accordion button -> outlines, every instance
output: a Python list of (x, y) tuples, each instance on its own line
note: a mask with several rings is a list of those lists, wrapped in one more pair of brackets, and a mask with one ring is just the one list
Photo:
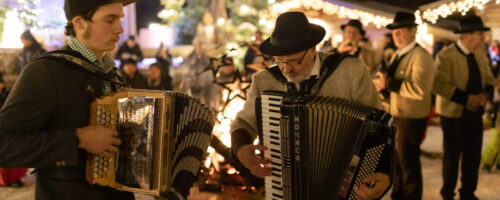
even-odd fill
[(104, 112), (107, 114), (105, 115), (110, 115), (110, 112), (108, 111)]
[(96, 119), (96, 121), (100, 121), (101, 120), (100, 116), (97, 116)]
[(96, 115), (97, 114), (99, 116), (102, 114), (101, 111), (97, 111)]
[(108, 168), (105, 167), (104, 170), (105, 172), (108, 171)]
[(99, 159), (99, 157), (97, 156), (93, 159), (96, 161), (100, 160)]
[(99, 105), (97, 107), (98, 112), (99, 111), (103, 108)]
[(94, 177), (97, 178), (98, 176), (98, 174), (96, 173), (94, 173)]
[(108, 122), (112, 120), (111, 119), (109, 115), (106, 119)]

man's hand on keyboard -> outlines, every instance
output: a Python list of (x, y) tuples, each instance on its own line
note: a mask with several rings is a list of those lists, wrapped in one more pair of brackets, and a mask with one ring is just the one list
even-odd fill
[(359, 185), (361, 186), (357, 186), (353, 189), (356, 191), (358, 200), (368, 200), (380, 198), (384, 193), (386, 191), (390, 184), (390, 179), (388, 175), (384, 173), (382, 173), (378, 172), (364, 178), (364, 184)]
[(247, 144), (249, 145), (244, 145), (239, 148), (237, 152), (237, 156), (244, 166), (249, 169), (252, 174), (258, 177), (263, 178), (266, 176), (271, 175), (271, 168), (267, 164), (271, 162), (269, 158), (262, 158), (258, 156), (255, 152), (255, 150), (259, 150), (262, 152), (268, 149), (266, 147), (262, 145), (257, 145)]

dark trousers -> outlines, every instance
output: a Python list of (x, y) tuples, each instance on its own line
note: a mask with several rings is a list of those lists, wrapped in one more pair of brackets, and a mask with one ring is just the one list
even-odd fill
[(462, 188), (459, 190), (460, 194), (460, 199), (475, 199), (474, 192), (477, 188), (478, 176), (478, 172), (480, 163), (483, 132), (483, 125), (480, 111), (479, 113), (474, 113), (464, 110), (464, 114), (459, 118), (453, 118), (441, 117), (442, 128), (444, 133), (443, 144), (444, 153), (443, 164), (443, 186), (441, 190), (441, 194), (444, 199), (452, 199), (455, 194), (454, 192), (456, 187), (458, 176), (458, 172), (460, 156), (462, 156), (461, 169), (461, 178)]
[(402, 118), (395, 118), (396, 136), (396, 165), (393, 186), (392, 199), (397, 200), (418, 200), (422, 199), (423, 184), (420, 160), (420, 146), (425, 129), (427, 125), (427, 118), (416, 119)]

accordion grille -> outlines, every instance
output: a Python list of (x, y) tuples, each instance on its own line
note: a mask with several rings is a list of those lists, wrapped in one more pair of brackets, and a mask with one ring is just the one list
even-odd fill
[(176, 103), (170, 107), (174, 114), (173, 118), (174, 124), (172, 132), (173, 136), (172, 145), (173, 145), (170, 163), (170, 184), (175, 191), (186, 197), (189, 193), (189, 190), (192, 186), (197, 176), (201, 166), (206, 156), (205, 153), (212, 136), (212, 129), (214, 125), (214, 117), (210, 109), (193, 98), (183, 94), (172, 92), (167, 94)]

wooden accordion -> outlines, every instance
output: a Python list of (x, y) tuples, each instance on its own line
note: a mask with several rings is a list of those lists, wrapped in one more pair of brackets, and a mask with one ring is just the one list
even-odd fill
[(182, 199), (186, 197), (197, 176), (202, 163), (206, 156), (205, 153), (211, 140), (214, 121), (213, 113), (204, 105), (195, 99), (181, 93), (160, 91), (140, 90), (127, 90), (117, 92), (105, 97), (98, 99), (91, 104), (90, 111), (90, 124), (106, 126), (117, 131), (118, 135), (122, 142), (117, 153), (110, 158), (91, 154), (87, 157), (86, 178), (89, 183), (112, 187), (121, 190), (136, 192), (175, 199)]
[(265, 178), (266, 200), (285, 199), (289, 200), (326, 199), (356, 199), (356, 194), (353, 188), (363, 183), (363, 179), (369, 175), (373, 174), (378, 167), (391, 167), (387, 163), (393, 148), (394, 130), (392, 117), (383, 111), (368, 107), (343, 99), (327, 97), (300, 97), (296, 99), (291, 99), (281, 92), (265, 91), (256, 101), (257, 118), (262, 144), (268, 148), (263, 155), (271, 159), (272, 175)]

